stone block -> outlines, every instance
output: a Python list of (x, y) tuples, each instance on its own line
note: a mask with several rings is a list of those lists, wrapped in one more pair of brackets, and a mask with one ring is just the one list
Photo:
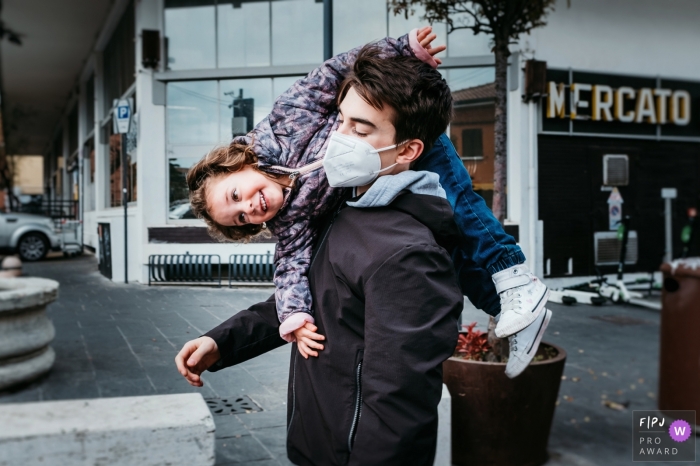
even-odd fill
[(213, 465), (215, 460), (215, 428), (213, 418), (202, 396), (197, 393), (184, 394), (92, 399), (0, 405), (0, 466), (91, 465), (128, 466), (171, 465)]

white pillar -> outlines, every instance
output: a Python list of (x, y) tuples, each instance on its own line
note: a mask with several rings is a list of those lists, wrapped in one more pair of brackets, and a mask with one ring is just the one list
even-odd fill
[[(141, 33), (142, 29), (160, 30), (163, 38), (162, 10), (162, 0), (142, 0), (136, 4), (136, 30), (137, 36), (136, 65), (137, 69), (136, 84), (136, 97), (139, 116), (140, 134), (137, 151), (137, 183), (139, 196), (136, 222), (139, 232), (134, 231), (135, 236), (129, 238), (134, 252), (138, 251), (138, 256), (130, 253), (130, 259), (139, 269), (130, 268), (130, 276), (147, 283), (148, 241), (148, 226), (167, 226), (168, 188), (168, 170), (165, 140), (165, 106), (153, 104), (153, 76), (154, 70), (145, 68), (141, 65)], [(167, 59), (162, 52), (160, 62)]]

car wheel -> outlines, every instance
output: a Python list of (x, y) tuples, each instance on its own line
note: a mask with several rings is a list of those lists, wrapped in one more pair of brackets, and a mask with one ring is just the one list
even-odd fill
[(47, 255), (49, 247), (48, 242), (42, 234), (38, 233), (26, 233), (20, 240), (17, 247), (20, 258), (25, 261), (37, 261), (42, 259)]

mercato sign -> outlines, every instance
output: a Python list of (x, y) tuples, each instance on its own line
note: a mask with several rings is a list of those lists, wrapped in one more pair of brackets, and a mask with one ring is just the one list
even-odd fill
[[(628, 86), (612, 87), (608, 85), (573, 82), (568, 84), (549, 80), (546, 113), (547, 118), (589, 119), (595, 121), (615, 121), (626, 123), (672, 124), (679, 126), (687, 126), (691, 120), (691, 93), (683, 89), (651, 88), (645, 87), (637, 89)], [(569, 109), (567, 116), (566, 107), (567, 100)], [(568, 100), (566, 95), (568, 87)]]

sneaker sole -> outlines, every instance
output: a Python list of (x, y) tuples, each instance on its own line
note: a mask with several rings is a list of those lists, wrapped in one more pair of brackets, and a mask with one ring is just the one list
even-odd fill
[(547, 286), (543, 294), (534, 310), (528, 315), (529, 319), (522, 319), (514, 322), (509, 325), (497, 326), (495, 330), (495, 335), (499, 338), (504, 338), (514, 334), (520, 331), (528, 326), (537, 319), (537, 318), (545, 307), (549, 297), (550, 291)]
[(506, 371), (506, 376), (510, 378), (516, 377), (519, 375), (528, 367), (535, 355), (545, 332), (551, 319), (552, 314), (552, 310), (545, 309), (546, 314), (535, 339), (531, 347), (530, 351), (526, 352), (527, 358), (526, 360), (518, 360), (518, 364), (514, 366), (514, 370), (511, 372)]

